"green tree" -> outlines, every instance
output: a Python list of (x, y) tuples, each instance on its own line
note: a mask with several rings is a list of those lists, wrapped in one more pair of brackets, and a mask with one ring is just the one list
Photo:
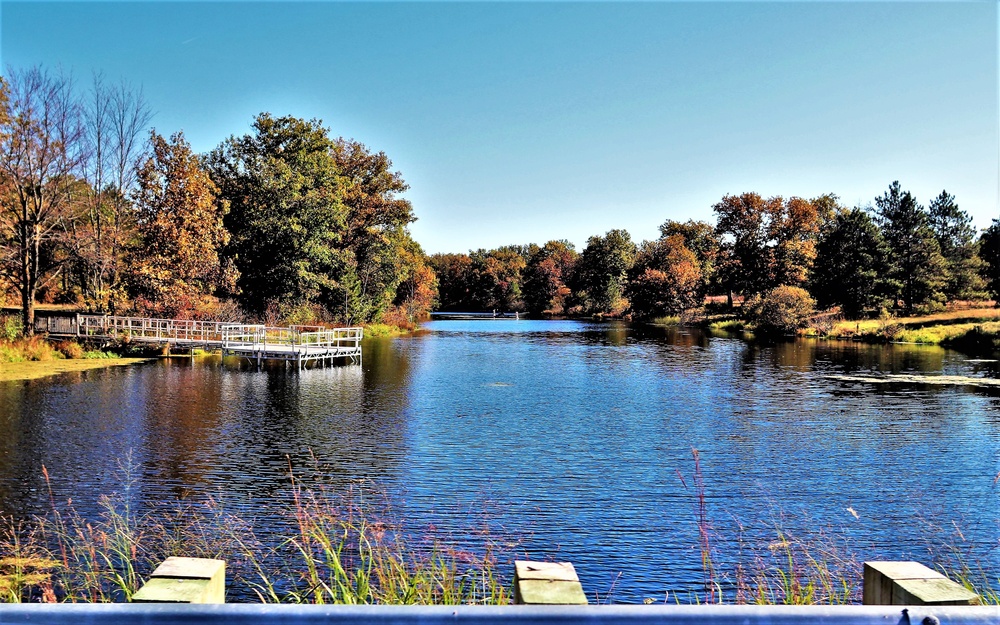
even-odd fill
[(928, 214), (908, 191), (902, 191), (898, 181), (894, 181), (886, 192), (876, 200), (878, 223), (890, 250), (890, 277), (901, 285), (895, 296), (902, 299), (906, 310), (910, 312), (918, 305), (942, 303), (945, 298), (944, 290), (947, 283), (946, 261), (941, 254), (939, 245), (930, 226)]
[(701, 265), (696, 254), (685, 246), (684, 235), (675, 234), (652, 241), (646, 241), (640, 247), (630, 272), (626, 293), (634, 315), (639, 318), (648, 318), (668, 314), (678, 314), (699, 304), (701, 299), (702, 283)]
[(751, 294), (758, 293), (767, 288), (771, 281), (770, 273), (772, 262), (769, 238), (770, 224), (781, 213), (782, 201), (780, 197), (765, 199), (756, 193), (748, 192), (738, 196), (728, 195), (712, 207), (717, 217), (716, 233), (720, 243), (719, 265), (720, 285), (728, 292), (731, 302), (733, 293)]
[(355, 300), (352, 304), (353, 317), (365, 321), (379, 319), (397, 297), (397, 288), (415, 268), (406, 263), (418, 258), (407, 251), (413, 243), (406, 227), (415, 220), (411, 203), (399, 195), (409, 189), (400, 172), (392, 170), (392, 162), (384, 152), (371, 152), (363, 143), (339, 138), (332, 143), (337, 170), (341, 174), (342, 200), (347, 210), (346, 223), (347, 229), (342, 245), (349, 254), (345, 265), (358, 286)]
[(622, 312), (629, 305), (624, 298), (627, 275), (635, 260), (636, 247), (627, 231), (615, 228), (602, 236), (589, 237), (587, 246), (581, 254), (573, 280), (574, 288), (581, 291), (585, 309), (590, 313), (603, 314)]
[(471, 302), (470, 286), (472, 261), (468, 254), (434, 254), (429, 259), (429, 264), (436, 274), (438, 282), (438, 300), (437, 309), (444, 311), (468, 311), (475, 310)]
[(319, 304), (348, 321), (353, 319), (351, 304), (360, 298), (362, 286), (350, 254), (344, 251), (348, 211), (342, 200), (343, 190), (333, 142), (320, 121), (286, 117), (275, 118), (265, 112), (254, 119), (252, 133), (239, 137), (230, 137), (207, 156), (207, 168), (220, 191), (220, 197), (231, 205), (224, 223), (232, 236), (224, 254), (239, 270), (238, 299), (243, 308), (258, 315), (276, 307), (283, 316), (304, 305)]
[(130, 273), (127, 280), (137, 308), (144, 313), (173, 316), (186, 309), (194, 308), (199, 298), (213, 293), (234, 277), (226, 273), (220, 263), (218, 252), (230, 239), (223, 225), (223, 217), (227, 208), (225, 201), (216, 202), (217, 188), (180, 132), (171, 136), (169, 142), (153, 130), (150, 137), (151, 155), (138, 169), (137, 177), (138, 183), (134, 198), (140, 235), (129, 253)]
[(819, 242), (811, 282), (811, 292), (816, 296), (819, 306), (823, 308), (839, 305), (846, 317), (854, 319), (860, 317), (864, 311), (881, 305), (894, 285), (887, 283), (887, 274), (889, 250), (877, 226), (864, 210), (857, 208), (837, 215), (831, 228)]
[(993, 299), (1000, 302), (1000, 220), (994, 219), (992, 223), (982, 234), (978, 242), (980, 256), (983, 262), (981, 269), (981, 275), (985, 281), (987, 289)]
[(931, 201), (928, 208), (929, 223), (946, 264), (948, 277), (944, 292), (948, 299), (977, 299), (984, 296), (985, 283), (981, 276), (982, 264), (975, 241), (976, 232), (972, 225), (972, 217), (956, 205), (954, 196), (943, 190), (940, 195)]
[(563, 240), (553, 240), (534, 250), (530, 255), (523, 273), (523, 297), (527, 310), (534, 315), (547, 311), (558, 314), (565, 311), (567, 298), (571, 295), (571, 290), (566, 283), (573, 270), (579, 256), (571, 243)]

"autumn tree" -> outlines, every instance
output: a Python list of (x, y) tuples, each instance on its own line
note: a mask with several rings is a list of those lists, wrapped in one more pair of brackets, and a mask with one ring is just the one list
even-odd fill
[(661, 235), (660, 239), (676, 235), (681, 235), (684, 241), (684, 245), (696, 255), (701, 273), (701, 282), (707, 287), (715, 277), (720, 244), (715, 228), (712, 224), (702, 221), (689, 220), (683, 223), (667, 219), (659, 228)]
[(947, 278), (946, 260), (941, 255), (939, 244), (930, 225), (928, 214), (908, 191), (902, 191), (898, 181), (894, 181), (886, 192), (875, 200), (877, 220), (890, 251), (890, 277), (898, 282), (899, 288), (895, 295), (902, 300), (907, 311), (912, 311), (917, 305), (943, 302)]
[(427, 317), (434, 307), (438, 296), (438, 281), (437, 276), (429, 260), (420, 246), (413, 239), (408, 239), (408, 245), (401, 249), (400, 254), (401, 265), (404, 269), (404, 275), (396, 290), (394, 305), (405, 317), (406, 321), (413, 322)]
[(0, 82), (0, 276), (19, 294), (24, 332), (33, 332), (36, 294), (60, 263), (50, 248), (61, 235), (67, 222), (73, 218), (74, 197), (80, 190), (78, 172), (85, 155), (83, 138), (84, 130), (81, 107), (73, 95), (71, 79), (36, 68), (8, 70), (8, 80)]
[(548, 311), (558, 314), (565, 311), (567, 298), (572, 294), (567, 282), (579, 257), (572, 244), (564, 240), (554, 240), (548, 242), (542, 247), (532, 250), (523, 273), (523, 296), (526, 308), (531, 314), (539, 314)]
[(815, 249), (821, 222), (817, 203), (796, 196), (786, 200), (779, 196), (764, 199), (757, 193), (745, 193), (738, 196), (726, 196), (712, 207), (717, 216), (716, 232), (720, 241), (719, 282), (728, 293), (757, 294), (780, 285), (803, 285), (808, 278), (816, 253)]
[(717, 217), (716, 232), (720, 242), (719, 264), (720, 282), (731, 298), (734, 293), (749, 294), (759, 293), (770, 285), (771, 254), (769, 244), (769, 232), (771, 221), (781, 214), (782, 198), (763, 199), (758, 193), (747, 192), (738, 196), (728, 195), (712, 207)]
[(333, 143), (321, 122), (290, 117), (276, 118), (264, 112), (255, 118), (251, 134), (229, 138), (209, 154), (206, 161), (207, 169), (220, 191), (219, 196), (231, 205), (224, 222), (232, 237), (224, 253), (239, 272), (238, 301), (249, 312), (261, 315), (270, 308), (284, 315), (302, 306), (321, 304), (347, 321), (352, 321), (351, 302), (360, 297), (362, 286), (357, 273), (350, 266), (352, 259), (344, 250), (348, 211), (342, 200), (343, 190)]
[(125, 250), (136, 233), (136, 215), (130, 199), (137, 183), (137, 174), (144, 149), (143, 135), (152, 115), (141, 90), (123, 81), (113, 85), (108, 83), (101, 74), (96, 74), (84, 101), (86, 156), (82, 164), (82, 174), (88, 185), (79, 218), (68, 223), (67, 243), (71, 256), (73, 274), (87, 306), (96, 311), (114, 311), (124, 303), (123, 266)]
[(227, 277), (220, 263), (218, 250), (228, 242), (229, 237), (222, 220), (228, 206), (225, 201), (216, 202), (217, 188), (180, 132), (171, 136), (169, 141), (153, 131), (150, 136), (151, 154), (138, 170), (137, 189), (134, 195), (139, 235), (129, 254), (131, 270), (128, 280), (137, 308), (144, 313), (171, 316), (195, 307), (199, 299), (216, 291)]
[(627, 231), (619, 229), (609, 231), (603, 236), (594, 236), (590, 238), (577, 263), (573, 281), (574, 289), (580, 291), (584, 307), (590, 313), (605, 314), (621, 312), (629, 305), (625, 299), (625, 287), (627, 280), (627, 274), (635, 261), (636, 247)]
[(867, 310), (879, 307), (885, 300), (887, 294), (893, 290), (893, 283), (888, 281), (888, 259), (890, 251), (874, 221), (863, 209), (855, 208), (836, 217), (832, 226), (819, 242), (810, 288), (822, 309), (840, 305), (844, 315), (852, 320), (858, 318)]
[(521, 275), (526, 263), (521, 247), (512, 245), (489, 250), (480, 249), (469, 254), (471, 262), (468, 275), (470, 303), (475, 310), (494, 310), (500, 312), (523, 310)]
[(675, 315), (700, 304), (703, 277), (698, 257), (693, 251), (687, 248), (683, 234), (675, 234), (652, 241), (646, 241), (640, 246), (633, 266), (629, 272), (629, 279), (626, 292), (633, 313), (640, 318), (647, 318), (669, 314)]
[(955, 203), (955, 197), (943, 190), (939, 195), (930, 202), (928, 209), (928, 220), (945, 262), (948, 277), (944, 290), (945, 296), (949, 299), (977, 299), (984, 296), (985, 283), (980, 275), (982, 268), (982, 262), (978, 255), (975, 239), (976, 232), (972, 225), (972, 218)]

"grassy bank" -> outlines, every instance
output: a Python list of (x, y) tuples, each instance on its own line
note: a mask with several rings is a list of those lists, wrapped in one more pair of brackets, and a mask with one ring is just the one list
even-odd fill
[(826, 335), (830, 338), (843, 339), (856, 339), (874, 342), (899, 342), (942, 345), (952, 347), (971, 347), (993, 350), (1000, 346), (1000, 308), (977, 308), (966, 310), (957, 310), (916, 317), (888, 317), (859, 321), (842, 321), (835, 323)]
[(50, 342), (41, 337), (13, 338), (8, 336), (0, 340), (0, 382), (35, 379), (60, 374), (114, 366), (129, 365), (146, 360), (145, 358), (121, 358), (112, 353), (98, 350), (87, 350), (79, 344), (72, 341)]

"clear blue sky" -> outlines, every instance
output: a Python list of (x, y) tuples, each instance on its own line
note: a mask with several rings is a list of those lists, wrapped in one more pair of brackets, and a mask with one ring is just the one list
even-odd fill
[(84, 84), (94, 70), (141, 85), (156, 114), (153, 124), (164, 135), (182, 129), (197, 151), (207, 151), (231, 134), (243, 134), (258, 112), (322, 119), (333, 132), (386, 152), (411, 186), (409, 194), (419, 218), (411, 232), (429, 253), (567, 238), (581, 249), (589, 236), (624, 227), (638, 240), (657, 237), (657, 226), (667, 219), (712, 219), (711, 205), (730, 192), (811, 197), (833, 191), (848, 205), (870, 202), (896, 178), (924, 204), (945, 188), (982, 228), (999, 215), (998, 2), (698, 3), (230, 3), (4, 2), (0, 6), (2, 64), (62, 66)]

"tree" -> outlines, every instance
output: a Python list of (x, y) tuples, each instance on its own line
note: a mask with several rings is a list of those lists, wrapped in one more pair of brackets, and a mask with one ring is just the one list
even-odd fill
[(82, 170), (88, 185), (81, 218), (69, 222), (67, 242), (71, 253), (74, 277), (79, 285), (85, 303), (94, 310), (113, 312), (124, 303), (124, 290), (122, 286), (124, 254), (129, 242), (136, 234), (136, 215), (129, 199), (135, 189), (143, 147), (141, 137), (152, 116), (141, 90), (134, 88), (124, 81), (114, 86), (108, 84), (100, 74), (95, 74), (84, 108), (87, 148)]
[(697, 255), (686, 247), (683, 234), (675, 234), (652, 241), (647, 241), (640, 247), (633, 266), (629, 273), (630, 277), (626, 291), (633, 313), (640, 318), (650, 318), (658, 315), (678, 314), (699, 304), (702, 287), (702, 274)]
[(727, 195), (712, 207), (717, 217), (716, 234), (720, 242), (720, 257), (719, 261), (720, 283), (730, 295), (730, 302), (734, 293), (752, 294), (761, 292), (770, 285), (771, 254), (769, 247), (769, 230), (771, 221), (780, 214), (783, 200), (779, 197), (764, 200), (759, 194), (750, 192), (737, 196)]
[(474, 309), (471, 303), (470, 285), (472, 260), (468, 254), (434, 254), (429, 259), (429, 264), (436, 274), (438, 282), (438, 309), (445, 311), (469, 311)]
[(731, 299), (734, 292), (750, 296), (781, 285), (801, 285), (807, 281), (816, 252), (815, 247), (821, 224), (820, 208), (825, 216), (830, 210), (830, 196), (820, 196), (818, 204), (801, 198), (793, 197), (786, 201), (780, 195), (766, 199), (755, 193), (745, 193), (739, 196), (726, 196), (712, 208), (718, 217), (716, 232), (720, 242), (719, 283), (729, 294)]
[(816, 205), (810, 201), (794, 196), (782, 204), (780, 212), (771, 216), (769, 238), (773, 241), (772, 266), (769, 277), (772, 285), (800, 286), (805, 284), (813, 267), (816, 254), (816, 246), (820, 223)]
[(471, 263), (469, 271), (469, 291), (471, 303), (476, 310), (495, 310), (503, 312), (523, 309), (521, 282), (521, 274), (526, 265), (520, 246), (505, 246), (492, 250), (480, 249), (470, 254)]
[(372, 153), (363, 143), (339, 138), (333, 142), (333, 152), (342, 187), (342, 201), (347, 210), (345, 236), (342, 244), (350, 256), (347, 262), (347, 269), (355, 274), (358, 286), (357, 298), (353, 306), (355, 318), (373, 321), (381, 316), (396, 297), (397, 288), (414, 267), (407, 267), (404, 258), (416, 258), (405, 250), (413, 243), (406, 226), (415, 220), (410, 201), (398, 196), (409, 188), (398, 171), (392, 171), (392, 162), (384, 152)]
[(523, 297), (527, 310), (534, 315), (549, 311), (558, 314), (565, 311), (567, 298), (571, 295), (571, 290), (565, 283), (571, 274), (579, 256), (570, 242), (562, 240), (553, 240), (534, 250), (530, 255), (523, 273)]
[(0, 182), (2, 189), (0, 204), (0, 275), (20, 295), (24, 332), (33, 333), (35, 301), (39, 288), (59, 265), (59, 259), (48, 250), (59, 238), (67, 221), (73, 218), (74, 196), (80, 189), (78, 174), (84, 155), (82, 112), (79, 103), (73, 98), (71, 80), (65, 76), (51, 74), (39, 68), (9, 71), (9, 82), (0, 81)]
[(981, 275), (985, 281), (987, 289), (994, 300), (1000, 302), (1000, 220), (994, 219), (992, 223), (982, 234), (978, 242), (979, 246), (979, 253), (983, 262), (981, 270)]
[(636, 247), (627, 231), (615, 228), (602, 236), (589, 237), (587, 245), (580, 257), (573, 281), (574, 287), (582, 292), (585, 309), (589, 312), (599, 314), (617, 313), (627, 308), (628, 304), (624, 298), (628, 272), (634, 263), (636, 252)]
[(303, 306), (321, 304), (347, 322), (353, 319), (350, 303), (359, 297), (362, 289), (356, 269), (349, 267), (353, 259), (343, 248), (347, 230), (347, 209), (342, 200), (342, 187), (334, 146), (321, 122), (290, 117), (275, 118), (265, 112), (255, 118), (252, 132), (242, 137), (230, 137), (207, 156), (207, 169), (220, 191), (219, 197), (231, 205), (224, 222), (232, 237), (224, 253), (241, 275), (237, 283), (239, 303), (248, 311), (261, 315), (270, 308), (283, 316)]
[(434, 270), (419, 244), (408, 238), (408, 244), (401, 252), (401, 263), (405, 271), (404, 276), (397, 289), (394, 305), (404, 313), (407, 321), (412, 322), (425, 317), (430, 313), (436, 303), (438, 292), (438, 280)]
[(151, 154), (138, 170), (138, 183), (134, 198), (140, 235), (130, 252), (130, 289), (138, 308), (145, 313), (172, 316), (186, 309), (192, 308), (200, 297), (211, 294), (221, 286), (226, 277), (217, 252), (228, 242), (229, 237), (222, 220), (227, 208), (225, 201), (216, 202), (217, 188), (180, 132), (171, 136), (169, 142), (154, 131), (150, 135)]
[(894, 181), (881, 197), (876, 198), (877, 220), (890, 250), (890, 277), (899, 282), (900, 288), (895, 295), (901, 298), (907, 311), (912, 311), (916, 305), (942, 302), (945, 297), (943, 292), (947, 278), (946, 262), (941, 254), (939, 245), (930, 226), (928, 215), (908, 191), (902, 191), (898, 181)]
[(662, 239), (674, 235), (681, 235), (684, 240), (684, 245), (696, 255), (700, 267), (702, 283), (707, 287), (715, 277), (720, 244), (714, 226), (704, 221), (689, 220), (683, 223), (669, 220), (659, 227)]
[(811, 291), (817, 298), (819, 306), (823, 308), (839, 305), (847, 318), (859, 318), (865, 310), (881, 306), (893, 285), (887, 282), (887, 274), (889, 250), (876, 225), (864, 210), (856, 208), (836, 216), (831, 230), (824, 235), (818, 246), (811, 283)]
[(945, 261), (948, 277), (944, 292), (948, 299), (977, 299), (984, 295), (985, 284), (980, 275), (982, 265), (975, 242), (975, 230), (972, 225), (972, 218), (955, 203), (954, 196), (943, 190), (940, 195), (930, 202), (928, 209), (929, 224)]
[(799, 287), (783, 285), (752, 297), (745, 304), (747, 318), (757, 331), (768, 333), (774, 332), (788, 334), (806, 326), (809, 318), (814, 313), (815, 302), (806, 290)]

